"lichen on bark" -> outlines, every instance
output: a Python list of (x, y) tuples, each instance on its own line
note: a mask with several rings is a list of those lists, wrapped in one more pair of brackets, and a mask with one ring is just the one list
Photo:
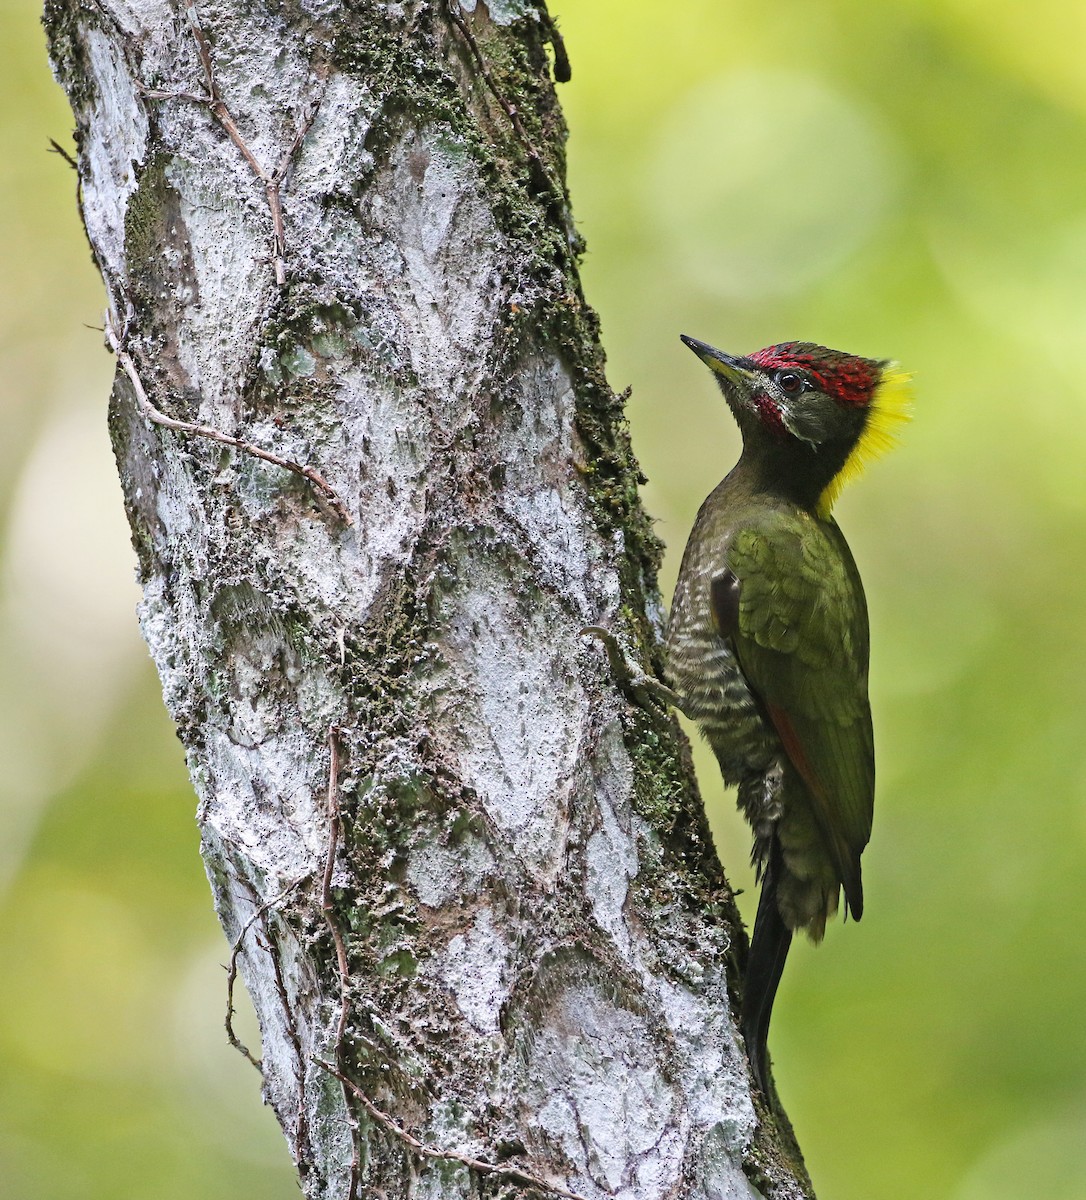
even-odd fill
[[(754, 1106), (729, 1009), (744, 941), (674, 722), (623, 699), (583, 626), (608, 624), (654, 655), (658, 544), (638, 500), (639, 471), (576, 270), (580, 248), (565, 189), (564, 126), (549, 71), (553, 25), (542, 6), (525, 2), (289, 0), (284, 4), (49, 0), (45, 11), (55, 69), (74, 106), (86, 229), (109, 293), (120, 364), (109, 416), (143, 588), (142, 626), (188, 757), (214, 901), (261, 1020), (264, 1082), (311, 1198), (379, 1194), (466, 1197), (479, 1186), (564, 1188), (586, 1198), (804, 1196), (810, 1191), (788, 1127)], [(348, 522), (304, 479), (236, 449), (148, 421), (148, 406), (176, 422), (208, 426), (318, 471), (344, 503)]]

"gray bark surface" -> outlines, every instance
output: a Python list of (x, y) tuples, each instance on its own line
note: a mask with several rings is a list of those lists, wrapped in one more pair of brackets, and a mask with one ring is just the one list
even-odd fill
[(109, 418), (144, 592), (140, 619), (197, 789), (203, 852), (218, 912), (260, 1019), (265, 1097), (278, 1114), (308, 1197), (451, 1197), (563, 1190), (591, 1200), (810, 1195), (787, 1121), (755, 1109), (729, 1007), (746, 942), (714, 853), (681, 738), (670, 718), (624, 699), (582, 626), (603, 623), (654, 655), (657, 546), (640, 505), (620, 400), (605, 384), (594, 316), (581, 297), (545, 8), (519, 0), (442, 2), (50, 0), (45, 8), (53, 65), (75, 111), (85, 226), (111, 301), (108, 335), (119, 358)]

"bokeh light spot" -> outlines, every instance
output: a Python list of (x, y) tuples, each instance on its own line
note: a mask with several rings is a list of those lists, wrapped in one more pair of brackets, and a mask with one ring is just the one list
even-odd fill
[(1027, 1127), (1024, 1131), (1008, 1130), (1006, 1136), (997, 1140), (970, 1172), (953, 1200), (1020, 1200), (1024, 1197), (1042, 1197), (1046, 1200), (1080, 1200), (1086, 1193), (1086, 1159), (1082, 1151), (1086, 1136), (1086, 1109), (1081, 1108), (1046, 1122)]
[(899, 178), (898, 154), (890, 138), (859, 103), (829, 88), (824, 82), (796, 71), (750, 70), (715, 78), (688, 91), (664, 119), (647, 177), (647, 194), (662, 233), (673, 245), (674, 254), (694, 285), (720, 298), (761, 298), (798, 292), (829, 273), (872, 234), (887, 211)]

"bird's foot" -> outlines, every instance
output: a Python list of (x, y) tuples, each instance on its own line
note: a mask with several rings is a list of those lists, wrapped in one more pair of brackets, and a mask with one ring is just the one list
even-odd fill
[(647, 696), (665, 707), (681, 707), (678, 695), (654, 676), (644, 672), (621, 641), (611, 632), (602, 626), (590, 625), (581, 630), (582, 635), (591, 636), (601, 643), (606, 651), (613, 676), (621, 688), (641, 703)]

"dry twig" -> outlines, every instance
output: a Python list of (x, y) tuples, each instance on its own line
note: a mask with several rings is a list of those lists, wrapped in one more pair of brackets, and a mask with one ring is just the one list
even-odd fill
[(54, 153), (61, 157), (74, 170), (78, 171), (78, 164), (73, 156), (53, 138), (49, 138), (49, 145), (47, 152)]
[(530, 158), (542, 167), (542, 159), (528, 135), (520, 119), (519, 112), (515, 105), (504, 97), (488, 67), (473, 33), (458, 9), (458, 0), (446, 0), (446, 11), (468, 46), (483, 78), (489, 89), (509, 118), (514, 130), (524, 145)]
[(468, 46), (480, 73), (489, 90), (508, 117), (515, 133), (523, 145), (528, 155), (546, 182), (547, 186), (561, 204), (565, 201), (564, 193), (551, 176), (540, 154), (528, 134), (520, 117), (518, 107), (503, 94), (487, 64), (477, 40), (459, 9), (459, 0), (445, 0), (446, 12)]
[(360, 1151), (357, 1123), (354, 1117), (354, 1109), (346, 1081), (344, 1055), (346, 1031), (349, 1012), (349, 967), (344, 939), (335, 917), (332, 890), (334, 869), (341, 829), (341, 815), (339, 801), (339, 728), (333, 724), (328, 731), (329, 763), (329, 774), (327, 795), (328, 843), (321, 893), (322, 912), (333, 939), (337, 958), (340, 999), (340, 1010), (337, 1025), (334, 1047), (336, 1063), (333, 1073), (341, 1082), (344, 1102), (351, 1128), (352, 1157), (350, 1167), (349, 1200), (356, 1200), (360, 1176)]
[(295, 1155), (300, 1176), (304, 1178), (308, 1171), (312, 1156), (312, 1149), (309, 1139), (308, 1121), (305, 1103), (305, 1087), (306, 1065), (297, 1024), (283, 975), (280, 959), (271, 943), (271, 931), (266, 920), (265, 906), (261, 905), (259, 896), (250, 880), (243, 875), (239, 875), (238, 881), (247, 891), (261, 921), (267, 941), (257, 943), (268, 956), (273, 969), (277, 995), (283, 1011), (285, 1032), (291, 1043), (295, 1057), (295, 1076), (298, 1088), (298, 1096), (295, 1127)]
[(585, 1200), (582, 1196), (559, 1185), (549, 1183), (519, 1167), (498, 1165), (453, 1151), (441, 1150), (422, 1142), (372, 1102), (362, 1089), (332, 1063), (317, 1059), (317, 1064), (336, 1077), (366, 1111), (382, 1128), (391, 1133), (419, 1156), (431, 1160), (457, 1163), (477, 1173), (502, 1178), (511, 1183), (569, 1200)]
[(226, 434), (212, 427), (169, 417), (154, 406), (146, 392), (132, 357), (125, 348), (115, 326), (112, 315), (107, 313), (105, 329), (106, 340), (131, 382), (141, 412), (152, 422), (175, 431), (203, 438), (230, 446), (254, 457), (291, 472), (305, 479), (322, 494), (341, 520), (348, 526), (353, 524), (350, 514), (340, 496), (313, 467), (276, 455), (240, 438)]
[(205, 105), (226, 133), (264, 189), (272, 224), (272, 253), (276, 284), (282, 288), (286, 282), (286, 239), (281, 190), (296, 153), (313, 122), (319, 103), (314, 101), (304, 109), (299, 119), (295, 135), (275, 170), (269, 172), (250, 150), (219, 90), (215, 76), (209, 43), (200, 23), (194, 0), (183, 0), (188, 22), (194, 38), (204, 75), (206, 95), (185, 91), (141, 88), (142, 94), (151, 99), (182, 99)]
[(306, 875), (289, 885), (279, 893), (259, 906), (240, 931), (232, 947), (227, 969), (227, 1004), (224, 1026), (230, 1045), (244, 1056), (259, 1072), (263, 1065), (237, 1037), (233, 1028), (233, 1018), (235, 1011), (233, 1003), (234, 988), (237, 976), (238, 961), (246, 936), (255, 924), (259, 921), (272, 909), (277, 906), (304, 881), (311, 876)]

